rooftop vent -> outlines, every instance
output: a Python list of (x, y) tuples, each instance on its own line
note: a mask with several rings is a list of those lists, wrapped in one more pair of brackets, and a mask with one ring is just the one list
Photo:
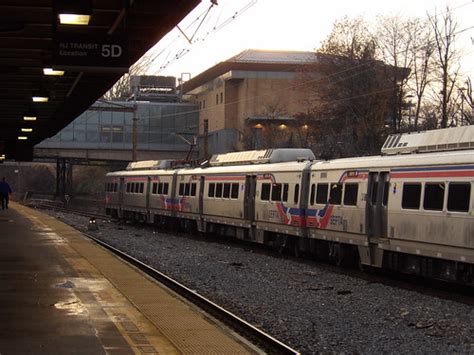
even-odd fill
[(303, 160), (313, 160), (316, 158), (310, 149), (267, 149), (265, 150), (260, 150), (237, 152), (222, 154), (217, 154), (212, 156), (208, 165), (215, 166), (233, 165), (252, 164), (256, 164), (273, 163), (294, 161)]
[(166, 169), (170, 168), (172, 164), (172, 160), (148, 160), (146, 161), (130, 162), (127, 167), (126, 170), (141, 170)]
[(413, 133), (390, 135), (385, 142), (381, 150), (382, 155), (421, 153), (470, 149), (474, 149), (474, 126), (463, 126), (459, 127), (449, 128)]

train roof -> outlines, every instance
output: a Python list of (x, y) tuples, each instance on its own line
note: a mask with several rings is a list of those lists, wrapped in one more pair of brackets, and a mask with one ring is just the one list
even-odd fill
[(362, 157), (344, 158), (326, 161), (321, 161), (315, 162), (312, 166), (312, 170), (354, 169), (387, 168), (409, 166), (449, 165), (458, 164), (474, 164), (474, 150), (464, 150), (460, 151), (441, 152), (436, 154), (431, 153), (417, 154), (404, 154), (385, 156), (372, 156)]

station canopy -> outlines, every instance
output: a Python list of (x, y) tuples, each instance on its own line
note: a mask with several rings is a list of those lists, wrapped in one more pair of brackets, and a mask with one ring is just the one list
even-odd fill
[(195, 0), (0, 0), (0, 157), (4, 156), (8, 159), (31, 160), (34, 145), (55, 134), (100, 98), (127, 70), (135, 62), (188, 14), (201, 1)]

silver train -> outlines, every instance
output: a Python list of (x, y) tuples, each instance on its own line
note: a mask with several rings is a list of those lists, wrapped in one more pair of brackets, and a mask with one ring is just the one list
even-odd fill
[(182, 229), (217, 234), (293, 250), (295, 254), (306, 253), (341, 264), (355, 262), (365, 265), (474, 285), (474, 127), (462, 127), (412, 134), (389, 136), (383, 147), (381, 156), (350, 158), (322, 161), (316, 160), (309, 149), (276, 149), (231, 153), (213, 156), (207, 164), (196, 168), (177, 168), (167, 161), (151, 161), (130, 163), (127, 170), (107, 174), (106, 193), (106, 212), (113, 217), (162, 225), (179, 225)]

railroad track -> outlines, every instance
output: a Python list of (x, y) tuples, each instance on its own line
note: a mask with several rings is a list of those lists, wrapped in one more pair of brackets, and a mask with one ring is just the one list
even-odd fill
[(137, 259), (87, 233), (81, 232), (86, 236), (92, 240), (142, 271), (160, 283), (166, 286), (217, 319), (260, 348), (270, 354), (300, 354), (300, 353), (249, 323), (189, 288), (161, 272), (149, 266)]
[[(299, 257), (297, 258), (286, 253), (275, 254), (275, 250), (269, 249), (259, 245), (251, 244), (234, 239), (220, 238), (215, 238), (211, 236), (208, 239), (218, 243), (229, 243), (246, 248), (251, 248), (256, 252), (267, 254), (276, 255), (283, 258), (294, 259), (299, 262), (325, 268), (330, 272), (343, 274), (362, 279), (370, 283), (378, 283), (394, 287), (410, 290), (444, 299), (458, 302), (470, 305), (474, 305), (474, 299), (472, 296), (472, 288), (465, 286), (434, 279), (425, 279), (415, 275), (411, 275), (370, 268), (362, 272), (354, 268), (340, 267), (323, 261)], [(66, 213), (71, 213), (91, 218), (111, 220), (110, 216), (69, 208), (68, 209), (48, 204), (43, 204), (38, 208), (47, 208)], [(193, 238), (186, 233), (166, 231), (169, 233), (177, 234), (189, 238)]]

